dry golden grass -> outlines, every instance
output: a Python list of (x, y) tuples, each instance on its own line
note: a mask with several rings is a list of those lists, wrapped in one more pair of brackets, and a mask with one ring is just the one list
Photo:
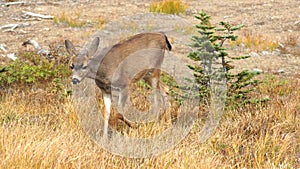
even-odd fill
[(185, 12), (187, 8), (187, 4), (186, 4), (181, 0), (154, 0), (156, 1), (152, 1), (150, 5), (150, 12), (164, 13), (169, 14), (178, 14), (183, 13)]
[(197, 124), (187, 138), (172, 150), (159, 156), (146, 159), (130, 159), (114, 155), (101, 149), (86, 136), (77, 121), (75, 110), (71, 97), (58, 100), (56, 95), (50, 94), (44, 91), (38, 91), (34, 92), (30, 89), (24, 90), (2, 90), (0, 100), (0, 168), (299, 168), (300, 158), (299, 146), (300, 126), (299, 122), (300, 98), (300, 83), (296, 80), (268, 77), (266, 83), (261, 84), (256, 94), (270, 97), (271, 101), (264, 105), (251, 106), (238, 110), (233, 110), (225, 112), (220, 124), (212, 137), (203, 144), (198, 143), (198, 133), (201, 129)]
[(243, 44), (246, 48), (250, 49), (253, 51), (261, 52), (262, 51), (273, 51), (278, 48), (279, 44), (279, 43), (274, 37), (261, 34), (256, 34), (251, 31), (246, 29), (243, 32), (236, 41), (234, 41), (230, 42), (230, 46), (234, 46)]
[[(59, 14), (56, 14), (54, 18), (53, 17), (53, 21), (55, 24), (62, 23), (66, 24), (67, 26), (74, 27), (82, 27), (88, 24), (91, 24), (91, 20), (84, 20), (81, 15), (82, 15), (82, 12), (80, 11), (74, 10), (76, 11), (68, 12), (63, 12)], [(104, 27), (107, 21), (105, 20), (107, 19), (102, 16), (94, 16), (94, 18), (90, 18), (94, 21), (95, 27), (100, 29)]]

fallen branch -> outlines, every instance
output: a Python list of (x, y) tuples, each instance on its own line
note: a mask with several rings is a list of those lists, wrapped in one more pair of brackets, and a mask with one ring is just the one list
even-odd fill
[(27, 27), (31, 25), (30, 23), (19, 23), (17, 24), (9, 24), (1, 26), (0, 29), (7, 29), (9, 30), (5, 30), (2, 32), (13, 31), (14, 31), (14, 29), (22, 27)]
[(32, 45), (35, 49), (37, 52), (37, 54), (50, 60), (54, 58), (53, 57), (50, 51), (40, 46), (37, 41), (33, 40), (28, 40), (24, 42), (23, 42), (22, 46), (26, 47), (28, 45)]
[(22, 5), (26, 3), (23, 1), (19, 1), (17, 2), (8, 2), (3, 5), (5, 6), (18, 5)]
[[(5, 45), (4, 44), (0, 44), (0, 50), (2, 50), (4, 54), (1, 54), (0, 56), (9, 58), (10, 59), (14, 61), (17, 59), (19, 58), (17, 58), (15, 53), (8, 53), (6, 49), (5, 50)], [(0, 71), (1, 73), (1, 69)]]
[(24, 13), (24, 14), (32, 17), (36, 17), (44, 19), (53, 19), (54, 17), (55, 16), (48, 15), (44, 15), (31, 12), (23, 11), (21, 12)]
[(6, 50), (4, 45), (2, 44), (0, 44), (0, 50), (1, 50), (5, 53), (7, 53), (7, 50)]
[(22, 22), (33, 21), (40, 21), (43, 19), (39, 18), (24, 18), (22, 19), (18, 18), (14, 18), (13, 20), (18, 22)]

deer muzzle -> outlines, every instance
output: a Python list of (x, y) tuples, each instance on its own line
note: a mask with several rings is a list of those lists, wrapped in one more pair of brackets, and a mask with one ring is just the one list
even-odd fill
[(80, 80), (76, 78), (73, 78), (72, 81), (73, 84), (75, 85), (80, 83)]

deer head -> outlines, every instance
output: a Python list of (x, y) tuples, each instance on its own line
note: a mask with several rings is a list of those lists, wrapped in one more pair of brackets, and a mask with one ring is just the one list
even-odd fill
[(98, 48), (99, 44), (99, 37), (95, 37), (88, 49), (85, 49), (78, 53), (74, 46), (69, 40), (65, 40), (65, 46), (67, 50), (67, 51), (71, 56), (71, 60), (70, 67), (72, 70), (73, 74), (72, 78), (72, 82), (73, 84), (77, 84), (81, 82), (88, 74), (90, 70), (89, 69), (89, 63), (90, 61), (94, 56)]

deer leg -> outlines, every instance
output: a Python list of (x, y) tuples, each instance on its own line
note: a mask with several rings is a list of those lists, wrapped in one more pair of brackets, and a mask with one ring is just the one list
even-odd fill
[(111, 108), (111, 102), (112, 104), (111, 98), (111, 94), (106, 94), (108, 93), (103, 92), (103, 97), (105, 108), (106, 112), (105, 110), (104, 119), (104, 130), (103, 135), (106, 139), (108, 135), (108, 124), (110, 116)]
[(132, 128), (136, 128), (138, 126), (136, 124), (125, 118), (123, 114), (119, 113), (117, 115), (117, 119), (118, 119), (124, 122), (128, 127)]
[(160, 71), (159, 69), (155, 69), (153, 72), (151, 81), (151, 85), (153, 88), (153, 107), (152, 111), (153, 113), (158, 112), (158, 118), (160, 115), (162, 110), (161, 107), (161, 102), (160, 87), (160, 83), (159, 85), (160, 79)]
[(126, 87), (120, 90), (122, 91), (120, 91), (119, 96), (118, 105), (121, 113), (123, 114), (126, 112), (124, 111), (128, 111), (125, 109), (129, 106), (127, 106), (128, 92), (128, 87)]
[[(162, 72), (158, 69), (155, 69), (150, 72), (147, 73), (143, 78), (146, 82), (147, 83), (152, 86), (153, 90), (152, 92), (153, 94), (153, 107), (151, 111), (153, 113), (160, 111), (159, 113), (160, 119), (164, 110), (166, 110), (166, 115), (167, 119), (171, 119), (171, 115), (169, 111), (170, 107), (170, 106), (168, 103), (168, 99), (169, 89), (167, 85), (160, 81), (160, 72)], [(161, 107), (162, 106), (164, 107)], [(159, 109), (161, 110), (158, 110)]]
[(136, 124), (133, 122), (124, 117), (124, 115), (130, 106), (128, 106), (129, 102), (128, 104), (128, 86), (124, 87), (126, 88), (121, 89), (120, 93), (119, 94), (119, 98), (118, 103), (120, 114), (119, 119), (125, 122), (129, 127), (134, 128), (136, 127)]
[(160, 91), (162, 95), (163, 103), (163, 104), (166, 115), (165, 117), (169, 120), (171, 121), (172, 117), (171, 118), (170, 105), (168, 102), (168, 99), (169, 89), (167, 85), (160, 81), (159, 83), (160, 85), (160, 89), (163, 89), (161, 90)]

